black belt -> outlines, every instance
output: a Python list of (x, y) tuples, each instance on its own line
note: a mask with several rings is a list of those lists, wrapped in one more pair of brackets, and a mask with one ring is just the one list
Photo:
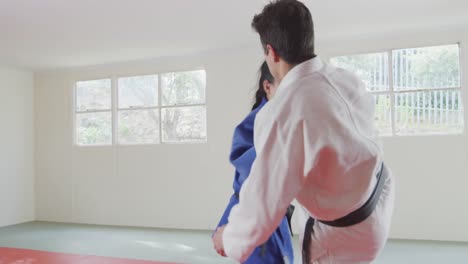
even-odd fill
[[(291, 222), (293, 213), (295, 209), (295, 206), (293, 205), (289, 205), (287, 209), (285, 217), (286, 215), (288, 223), (288, 224), (291, 235), (292, 237), (293, 235), (292, 226)], [(234, 194), (237, 199), (239, 200), (239, 193), (235, 192)]]
[[(376, 185), (370, 197), (365, 204), (358, 209), (345, 216), (335, 220), (331, 221), (326, 221), (316, 220), (328, 226), (337, 227), (347, 227), (352, 226), (358, 224), (362, 222), (366, 219), (373, 213), (381, 195), (383, 188), (385, 184), (386, 174), (383, 174), (384, 164), (382, 163), (380, 171), (376, 174), (377, 180)], [(303, 264), (309, 264), (311, 259), (310, 253), (311, 237), (313, 233), (313, 227), (316, 221), (311, 217), (309, 217), (305, 228), (303, 245), (302, 250)]]

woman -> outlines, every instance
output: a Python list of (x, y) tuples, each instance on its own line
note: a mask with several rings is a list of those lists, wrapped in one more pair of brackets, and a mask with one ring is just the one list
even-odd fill
[[(261, 74), (258, 89), (256, 93), (255, 100), (252, 110), (247, 116), (236, 128), (234, 132), (232, 147), (230, 156), (230, 160), (236, 169), (233, 186), (234, 192), (224, 213), (217, 227), (223, 226), (228, 223), (228, 218), (232, 207), (239, 202), (239, 193), (242, 185), (249, 175), (251, 168), (256, 156), (253, 139), (254, 137), (254, 123), (256, 115), (260, 110), (272, 97), (277, 89), (274, 80), (265, 61), (261, 67), (260, 72)], [(293, 258), (293, 250), (290, 231), (290, 219), (285, 216), (280, 224), (270, 238), (266, 241), (264, 245), (257, 247), (244, 264), (279, 264), (294, 263)], [(292, 214), (292, 206), (287, 212)]]

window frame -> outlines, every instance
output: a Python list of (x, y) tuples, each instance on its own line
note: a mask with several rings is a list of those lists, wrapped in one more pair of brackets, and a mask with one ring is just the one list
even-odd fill
[[(463, 76), (462, 53), (462, 46), (461, 42), (453, 42), (449, 43), (442, 43), (423, 46), (422, 44), (414, 47), (394, 48), (382, 50), (381, 51), (375, 50), (367, 52), (363, 52), (348, 54), (344, 54), (330, 57), (328, 61), (330, 64), (334, 64), (331, 61), (335, 58), (350, 56), (377, 54), (386, 54), (388, 59), (388, 84), (389, 86), (387, 91), (371, 91), (367, 90), (367, 92), (373, 96), (385, 95), (390, 97), (390, 107), (391, 129), (391, 133), (380, 135), (382, 137), (401, 137), (424, 136), (439, 136), (462, 135), (465, 133), (466, 126), (465, 117), (465, 110), (463, 94)], [(460, 94), (461, 109), (462, 115), (461, 119), (463, 123), (463, 126), (460, 131), (451, 133), (447, 132), (431, 132), (407, 134), (402, 134), (397, 132), (396, 115), (396, 110), (397, 108), (395, 99), (397, 95), (420, 92), (438, 92), (440, 91), (458, 91)], [(396, 90), (394, 86), (393, 52), (398, 50), (430, 48), (444, 46), (450, 46), (452, 45), (457, 45), (458, 49), (459, 81), (459, 87), (448, 87), (426, 88)]]
[[(95, 78), (77, 79), (73, 81), (73, 145), (79, 147), (106, 147), (119, 146), (123, 147), (130, 146), (145, 146), (191, 144), (208, 144), (208, 107), (207, 100), (208, 75), (206, 69), (203, 67), (194, 67), (189, 69), (182, 69), (170, 71), (155, 71), (143, 73), (113, 75), (101, 78), (99, 77)], [(206, 131), (206, 136), (205, 140), (197, 141), (192, 141), (170, 142), (163, 141), (162, 130), (162, 109), (186, 108), (185, 107), (205, 107)], [(162, 105), (162, 92), (161, 79), (163, 74), (190, 72), (194, 72), (195, 71), (204, 71), (205, 75), (205, 85), (204, 89), (205, 97), (204, 103), (190, 104)], [(157, 143), (131, 143), (127, 144), (119, 142), (118, 127), (119, 129), (119, 111), (131, 111), (133, 110), (157, 110), (159, 115), (159, 138)], [(155, 106), (130, 107), (120, 108), (119, 105), (119, 87), (118, 83), (120, 78), (124, 78), (146, 76), (150, 75), (157, 75), (158, 83), (158, 87), (157, 91), (158, 95), (157, 105)], [(78, 114), (89, 113), (98, 113), (101, 112), (111, 112), (111, 143), (105, 144), (82, 145), (77, 143), (78, 135), (77, 126), (76, 122)], [(98, 80), (103, 80), (105, 79), (109, 79), (111, 83), (111, 108), (104, 110), (97, 110), (77, 111), (77, 83), (82, 82)]]
[[(73, 111), (73, 116), (72, 120), (73, 124), (73, 145), (80, 147), (105, 147), (114, 145), (114, 136), (113, 132), (114, 128), (113, 117), (113, 99), (112, 101), (113, 93), (113, 83), (112, 77), (106, 76), (108, 77), (96, 78), (92, 78), (77, 80), (73, 81), (73, 105), (72, 103)], [(79, 114), (105, 113), (111, 113), (111, 140), (109, 144), (78, 144), (77, 118)], [(77, 108), (78, 102), (78, 98), (77, 94), (78, 90), (78, 82), (98, 81), (96, 80), (109, 80), (111, 85), (111, 100), (110, 109), (95, 109), (80, 111)]]

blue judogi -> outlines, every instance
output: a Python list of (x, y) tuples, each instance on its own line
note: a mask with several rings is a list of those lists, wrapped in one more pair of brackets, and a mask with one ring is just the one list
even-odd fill
[[(249, 175), (253, 163), (256, 157), (253, 138), (254, 134), (254, 123), (256, 115), (260, 109), (268, 102), (264, 99), (261, 104), (248, 115), (236, 128), (234, 132), (232, 147), (230, 156), (230, 160), (236, 169), (235, 173), (235, 177), (233, 185), (234, 192), (222, 217), (218, 226), (222, 226), (228, 223), (228, 218), (232, 207), (239, 203), (238, 195), (243, 184)], [(249, 258), (243, 263), (252, 264), (279, 264), (294, 263), (293, 258), (293, 252), (292, 241), (287, 217), (285, 215), (279, 226), (265, 244), (256, 248)]]

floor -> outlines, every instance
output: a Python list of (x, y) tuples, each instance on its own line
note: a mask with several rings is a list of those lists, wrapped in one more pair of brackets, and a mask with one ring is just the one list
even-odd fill
[[(209, 232), (203, 231), (190, 231), (138, 228), (49, 223), (43, 222), (33, 222), (18, 225), (0, 228), (0, 247), (5, 247), (29, 249), (66, 253), (122, 258), (200, 264), (220, 264), (233, 262), (220, 257), (213, 251)], [(415, 264), (419, 263), (430, 264), (464, 264), (468, 263), (468, 243), (457, 243), (391, 240), (375, 264)], [(296, 255), (300, 254), (297, 236), (295, 242)], [(295, 263), (300, 263), (299, 257)]]

